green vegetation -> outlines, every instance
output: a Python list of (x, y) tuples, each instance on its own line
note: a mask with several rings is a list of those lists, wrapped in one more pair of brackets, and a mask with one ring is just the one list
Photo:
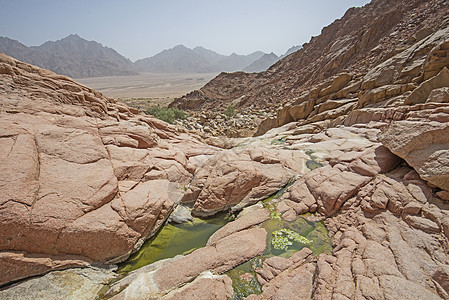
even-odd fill
[(227, 117), (231, 117), (235, 115), (235, 107), (231, 104), (229, 104), (226, 109), (225, 113), (224, 113)]
[(314, 160), (307, 160), (306, 163), (307, 168), (309, 168), (311, 170), (317, 169), (318, 168), (323, 167), (323, 164), (320, 163)]
[(185, 119), (187, 117), (187, 113), (177, 108), (169, 108), (166, 106), (161, 106), (157, 105), (159, 106), (153, 106), (146, 110), (146, 113), (154, 116), (159, 119), (169, 123), (173, 124), (175, 120), (181, 119)]

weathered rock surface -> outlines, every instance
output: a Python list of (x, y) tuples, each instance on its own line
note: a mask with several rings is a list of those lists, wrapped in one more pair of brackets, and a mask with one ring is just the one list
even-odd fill
[(25, 64), (1, 54), (0, 59), (0, 144), (3, 151), (0, 157), (0, 183), (2, 191), (0, 197), (0, 285), (10, 281), (63, 268), (85, 266), (94, 261), (106, 263), (123, 261), (162, 225), (182, 196), (182, 188), (191, 178), (197, 166), (195, 157), (213, 155), (217, 149), (200, 142), (194, 137), (151, 117), (138, 115), (127, 107), (63, 76)]
[[(367, 127), (342, 127), (329, 129), (314, 135), (301, 133), (295, 134), (296, 129), (290, 130), (286, 127), (241, 146), (243, 150), (266, 145), (268, 141), (283, 139), (282, 148), (290, 151), (307, 152), (311, 159), (321, 162), (323, 166), (307, 172), (285, 191), (278, 201), (277, 210), (285, 216), (287, 212), (293, 215), (316, 211), (327, 217), (325, 222), (333, 238), (334, 254), (323, 254), (316, 258), (307, 247), (288, 258), (274, 257), (265, 260), (261, 268), (256, 269), (257, 279), (262, 286), (262, 295), (250, 295), (248, 299), (416, 299), (449, 299), (447, 282), (449, 259), (447, 252), (449, 225), (449, 205), (437, 196), (412, 168), (404, 166), (398, 158), (377, 141), (380, 122)], [(189, 269), (195, 279), (206, 267), (219, 273), (229, 268), (209, 266), (205, 258), (214, 257), (208, 253), (211, 245), (257, 229), (248, 229), (268, 219), (270, 214), (264, 209), (256, 206), (236, 220), (228, 224), (211, 236), (207, 247), (200, 249), (189, 255), (164, 264), (155, 271), (145, 272), (145, 286), (159, 289), (150, 291), (155, 294), (186, 282), (184, 273), (178, 274), (173, 270)], [(134, 279), (119, 296), (125, 298), (134, 295), (132, 291), (140, 292), (142, 279)], [(209, 292), (206, 288), (209, 284), (194, 286), (195, 294), (202, 295)], [(225, 291), (220, 278), (217, 289)], [(203, 261), (196, 261), (195, 256), (201, 254)], [(181, 290), (175, 289), (170, 293), (177, 293)]]
[(232, 207), (232, 210), (239, 210), (245, 206), (253, 204), (258, 201), (266, 198), (283, 187), (296, 175), (304, 172), (306, 155), (300, 152), (294, 153), (290, 151), (275, 148), (260, 150), (255, 146), (251, 146), (247, 149), (235, 149), (223, 151), (206, 162), (196, 173), (182, 201), (187, 202), (194, 202), (192, 213), (198, 216), (208, 216)]
[(232, 299), (234, 292), (232, 286), (232, 280), (228, 276), (224, 276), (214, 275), (210, 272), (203, 273), (192, 282), (183, 287), (178, 290), (171, 292), (165, 296), (160, 299), (182, 300), (183, 299), (187, 300), (194, 299), (208, 300), (211, 299)]
[(44, 276), (30, 279), (18, 285), (14, 285), (5, 290), (0, 290), (0, 298), (6, 300), (22, 299), (26, 300), (47, 299), (51, 300), (64, 299), (76, 300), (79, 299), (95, 299), (99, 291), (104, 287), (112, 280), (118, 276), (110, 270), (100, 269), (85, 268), (83, 269), (70, 269), (62, 271), (57, 271), (49, 273)]
[(410, 175), (411, 170), (407, 168), (400, 168), (384, 175), (377, 175), (373, 181), (360, 190), (356, 196), (347, 201), (340, 214), (327, 220), (328, 227), (334, 235), (334, 252), (332, 256), (324, 255), (318, 258), (315, 298), (339, 298), (406, 299), (448, 299), (447, 291), (442, 286), (442, 277), (435, 281), (435, 272), (447, 266), (448, 260), (445, 250), (447, 243), (447, 234), (444, 230), (444, 220), (447, 216), (447, 206), (434, 196), (424, 182)]
[(305, 247), (302, 251), (297, 252), (288, 259), (280, 257), (271, 257), (264, 261), (262, 268), (256, 269), (258, 281), (262, 284), (263, 293), (259, 295), (251, 295), (245, 299), (312, 299), (313, 277), (315, 273), (316, 265), (310, 262), (315, 261), (312, 251)]
[(406, 160), (409, 165), (415, 168), (422, 178), (432, 184), (447, 191), (449, 190), (449, 123), (447, 119), (449, 116), (449, 106), (443, 107), (435, 114), (440, 118), (425, 118), (419, 119), (418, 115), (404, 120), (392, 122), (385, 130), (379, 138), (392, 152)]

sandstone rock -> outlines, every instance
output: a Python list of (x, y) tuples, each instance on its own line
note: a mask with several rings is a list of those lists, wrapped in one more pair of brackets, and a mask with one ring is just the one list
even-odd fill
[(427, 102), (445, 103), (449, 103), (449, 87), (443, 87), (445, 88), (441, 88), (433, 89), (426, 101)]
[(113, 279), (118, 276), (110, 270), (104, 270), (98, 269), (86, 268), (84, 269), (70, 269), (62, 271), (57, 271), (51, 272), (41, 277), (36, 277), (22, 283), (13, 285), (5, 290), (0, 290), (0, 297), (5, 300), (20, 299), (30, 300), (39, 299), (94, 299), (97, 295), (99, 291)]
[(391, 123), (380, 136), (380, 140), (394, 153), (407, 161), (407, 163), (413, 167), (423, 179), (445, 190), (449, 190), (449, 180), (448, 176), (449, 172), (449, 150), (449, 128), (446, 123), (418, 121), (409, 121), (405, 120)]
[[(438, 282), (429, 280), (439, 268), (439, 259), (446, 260), (443, 243), (439, 242), (441, 234), (436, 223), (417, 210), (418, 216), (404, 215), (399, 218), (403, 205), (414, 203), (423, 205), (422, 201), (407, 189), (408, 180), (419, 182), (410, 173), (410, 169), (403, 169), (399, 168), (385, 175), (378, 174), (372, 184), (368, 184), (358, 193), (357, 197), (347, 200), (340, 213), (326, 220), (328, 227), (334, 234), (334, 251), (333, 256), (323, 255), (318, 258), (314, 297), (330, 297), (388, 299), (402, 298), (407, 299), (420, 298), (439, 299), (447, 297), (446, 290), (440, 285), (444, 277), (442, 272)], [(365, 201), (382, 204), (375, 210), (366, 210)], [(432, 195), (425, 195), (427, 203)], [(359, 209), (360, 204), (364, 212)]]
[(174, 206), (180, 199), (182, 188), (191, 178), (197, 167), (194, 157), (202, 155), (210, 156), (218, 150), (205, 144), (172, 126), (148, 116), (136, 115), (125, 106), (63, 76), (25, 64), (1, 54), (0, 61), (2, 68), (0, 91), (0, 145), (4, 150), (0, 156), (0, 181), (2, 188), (0, 199), (0, 250), (2, 265), (8, 267), (0, 275), (0, 283), (4, 283), (65, 268), (85, 266), (94, 262), (114, 262), (123, 261), (163, 224)]
[(268, 162), (260, 162), (252, 160), (250, 156), (246, 153), (237, 153), (233, 151), (226, 151), (209, 160), (196, 174), (186, 194), (183, 199), (183, 202), (195, 201), (193, 208), (192, 213), (199, 216), (207, 216), (212, 215), (219, 211), (225, 210), (232, 207), (237, 210), (254, 203), (267, 197), (282, 188), (295, 173), (280, 164), (275, 164)]
[(399, 277), (391, 276), (382, 276), (379, 280), (380, 285), (384, 291), (384, 295), (385, 299), (418, 299), (442, 299), (436, 294), (421, 288), (419, 285), (410, 282)]
[(313, 275), (315, 271), (315, 266), (310, 263), (312, 254), (311, 250), (305, 248), (300, 251), (296, 252), (293, 256), (288, 259), (277, 257), (271, 257), (264, 261), (262, 268), (256, 269), (258, 275), (259, 283), (261, 281), (263, 293), (257, 296), (253, 295), (246, 299), (309, 299), (312, 297), (313, 283)]
[(367, 183), (371, 178), (347, 171), (341, 171), (336, 167), (327, 166), (314, 170), (305, 176), (306, 183), (309, 190), (317, 201), (318, 206), (318, 210), (328, 216), (336, 212), (345, 201), (355, 195), (361, 187)]
[(320, 97), (331, 94), (335, 93), (340, 90), (347, 85), (352, 78), (351, 74), (343, 73), (335, 77), (332, 81), (331, 85), (321, 90), (319, 94)]
[(228, 276), (222, 275), (223, 276), (214, 275), (210, 272), (203, 273), (192, 282), (181, 288), (180, 289), (170, 293), (160, 299), (167, 299), (179, 300), (183, 299), (187, 300), (192, 299), (201, 299), (205, 300), (212, 299), (231, 299), (234, 293), (232, 286), (232, 280)]
[(10, 251), (2, 251), (0, 254), (0, 272), (1, 276), (0, 285), (3, 285), (9, 282), (26, 278), (28, 277), (47, 273), (53, 270), (60, 270), (78, 267), (85, 267), (89, 266), (89, 260), (83, 257), (58, 256), (38, 255), (28, 255), (25, 253), (21, 253)]
[(225, 225), (225, 226), (216, 231), (213, 235), (211, 235), (206, 245), (211, 245), (224, 238), (237, 232), (250, 228), (254, 226), (262, 223), (266, 221), (270, 218), (270, 213), (265, 209), (258, 209), (241, 217), (234, 221)]
[(426, 101), (433, 90), (449, 86), (449, 71), (447, 68), (443, 68), (439, 74), (425, 81), (417, 88), (410, 95), (404, 104), (410, 105), (427, 102)]

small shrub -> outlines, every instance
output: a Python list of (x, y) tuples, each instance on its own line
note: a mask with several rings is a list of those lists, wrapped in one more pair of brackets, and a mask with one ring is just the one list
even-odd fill
[(149, 108), (146, 112), (148, 114), (152, 115), (157, 118), (166, 122), (173, 124), (175, 120), (181, 119), (185, 119), (187, 117), (187, 113), (177, 108), (169, 108), (166, 106), (162, 106), (162, 107), (158, 105), (159, 106), (154, 106)]
[(231, 104), (229, 104), (224, 114), (228, 117), (230, 117), (234, 116), (235, 112), (235, 107)]

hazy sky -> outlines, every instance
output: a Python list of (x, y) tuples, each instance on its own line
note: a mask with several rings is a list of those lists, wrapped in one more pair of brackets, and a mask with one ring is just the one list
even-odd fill
[(222, 54), (228, 55), (232, 53), (247, 54), (259, 50), (281, 54), (294, 45), (301, 45), (320, 33), (322, 27), (341, 17), (349, 7), (366, 5), (370, 0), (190, 0), (32, 0), (0, 0), (0, 35), (15, 39), (29, 46), (40, 45), (49, 40), (57, 40), (74, 33), (88, 40), (94, 40), (114, 49), (132, 60), (151, 56), (163, 50), (182, 43), (188, 47), (202, 46)]

